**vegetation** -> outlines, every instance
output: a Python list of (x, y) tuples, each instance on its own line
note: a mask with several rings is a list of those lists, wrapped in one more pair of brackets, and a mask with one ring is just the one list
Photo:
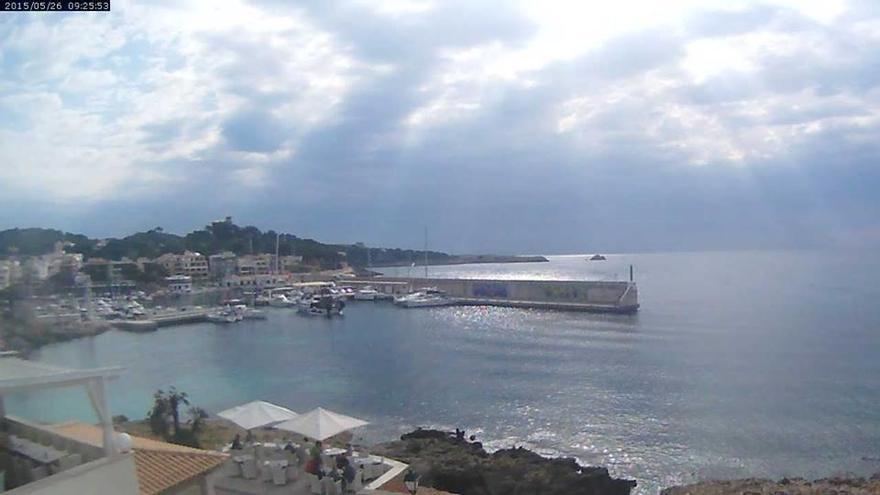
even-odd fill
[(189, 416), (186, 426), (182, 425), (180, 414), (182, 407), (190, 405), (188, 394), (177, 390), (173, 385), (167, 392), (160, 389), (155, 393), (153, 406), (147, 414), (147, 420), (152, 434), (168, 442), (195, 447), (200, 447), (199, 436), (204, 430), (205, 424), (208, 414), (202, 408), (194, 406), (188, 408), (187, 412)]
[[(278, 233), (273, 230), (263, 231), (253, 226), (238, 226), (228, 218), (224, 221), (218, 221), (183, 236), (167, 233), (160, 227), (137, 233), (118, 239), (109, 239), (100, 242), (82, 235), (67, 233), (51, 229), (30, 228), (0, 231), (0, 257), (13, 255), (28, 256), (42, 255), (51, 252), (56, 242), (65, 242), (67, 252), (82, 253), (86, 259), (94, 257), (117, 261), (126, 258), (133, 260), (143, 257), (154, 258), (167, 253), (181, 253), (188, 250), (208, 255), (229, 251), (237, 255), (274, 253), (277, 239), (280, 256), (295, 255), (302, 256), (306, 265), (324, 269), (340, 268), (342, 261), (356, 267), (365, 267), (370, 262), (377, 265), (408, 264), (412, 262), (421, 263), (424, 258), (424, 251), (398, 249), (369, 248), (361, 244), (347, 245), (327, 244), (286, 233)], [(428, 258), (431, 263), (440, 263), (449, 259), (450, 255), (441, 252), (429, 251)], [(132, 272), (125, 277), (139, 283), (139, 276), (161, 280), (161, 273), (144, 273), (140, 275)], [(96, 282), (106, 279), (107, 275), (99, 273), (89, 273)]]

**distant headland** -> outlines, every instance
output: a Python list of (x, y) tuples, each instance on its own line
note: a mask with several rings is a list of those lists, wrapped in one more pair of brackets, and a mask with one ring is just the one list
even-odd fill
[(437, 251), (365, 246), (365, 243), (343, 244), (326, 243), (288, 233), (260, 229), (254, 226), (238, 226), (230, 217), (212, 222), (203, 228), (181, 235), (166, 232), (161, 226), (117, 238), (94, 239), (84, 235), (43, 228), (17, 228), (0, 231), (0, 258), (41, 256), (51, 253), (61, 244), (65, 253), (79, 253), (84, 259), (97, 258), (113, 261), (147, 259), (154, 259), (166, 254), (199, 253), (204, 256), (226, 253), (237, 256), (265, 254), (300, 258), (302, 271), (336, 269), (348, 266), (353, 268), (418, 265), (444, 265), (474, 263), (540, 262), (548, 260), (541, 256), (479, 255), (453, 254)]

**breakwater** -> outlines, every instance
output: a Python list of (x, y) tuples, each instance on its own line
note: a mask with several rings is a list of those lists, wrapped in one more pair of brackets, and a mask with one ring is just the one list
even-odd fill
[(522, 280), (484, 279), (418, 278), (381, 277), (376, 279), (354, 280), (352, 285), (371, 285), (378, 289), (388, 293), (398, 294), (425, 287), (434, 287), (444, 291), (463, 305), (489, 305), (532, 308), (603, 312), (628, 313), (637, 311), (639, 306), (637, 285), (633, 282), (621, 281)]

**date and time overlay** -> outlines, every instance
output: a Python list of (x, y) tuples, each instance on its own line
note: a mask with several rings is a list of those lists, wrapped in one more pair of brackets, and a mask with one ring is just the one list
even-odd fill
[(102, 12), (107, 12), (111, 10), (111, 4), (110, 0), (0, 0), (0, 12)]

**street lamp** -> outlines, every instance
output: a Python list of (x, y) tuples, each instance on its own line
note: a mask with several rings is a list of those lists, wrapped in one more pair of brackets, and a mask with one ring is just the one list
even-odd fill
[(404, 477), (404, 485), (411, 495), (415, 495), (418, 489), (419, 483), (419, 476), (411, 469), (409, 469)]

